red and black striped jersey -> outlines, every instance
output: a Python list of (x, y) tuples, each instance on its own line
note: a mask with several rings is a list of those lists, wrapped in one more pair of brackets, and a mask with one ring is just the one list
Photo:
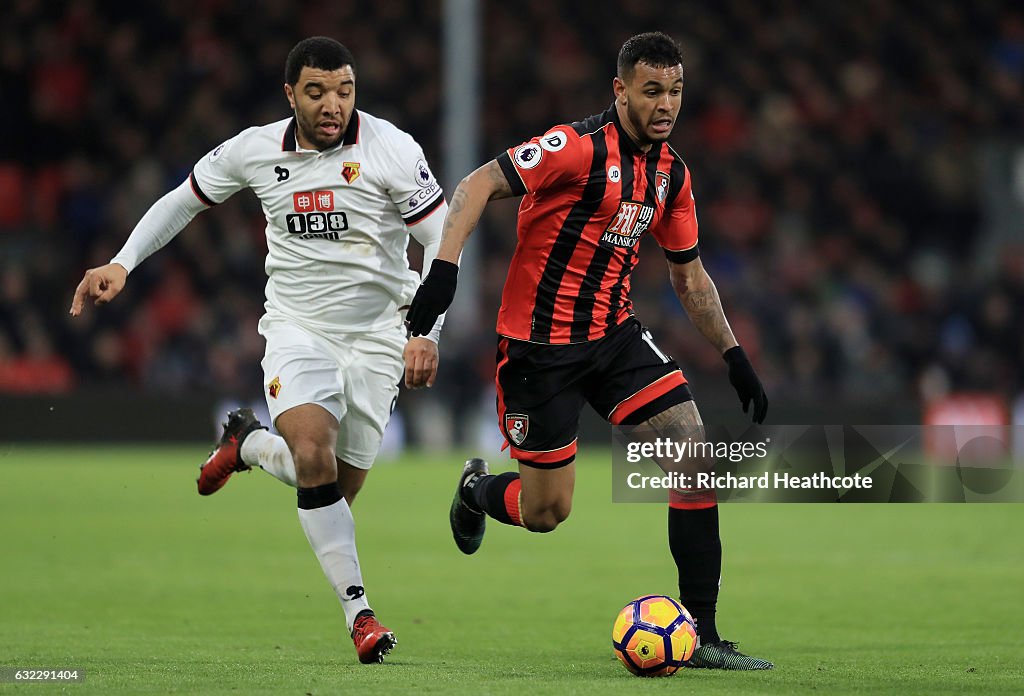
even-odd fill
[(569, 125), (560, 125), (496, 158), (515, 194), (524, 195), (518, 212), (517, 246), (506, 278), (496, 332), (511, 338), (553, 345), (597, 340), (633, 314), (629, 295), (631, 271), (637, 263), (640, 238), (649, 230), (671, 260), (682, 264), (697, 257), (698, 228), (688, 168), (667, 142), (656, 144), (646, 153), (637, 148), (621, 126), (614, 105), (608, 111)]

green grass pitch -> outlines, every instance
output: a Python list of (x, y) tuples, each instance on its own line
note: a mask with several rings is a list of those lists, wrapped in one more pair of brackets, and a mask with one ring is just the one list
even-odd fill
[(337, 603), (298, 525), (293, 492), (261, 472), (238, 475), (213, 498), (199, 498), (192, 483), (205, 446), (48, 449), (6, 444), (0, 450), (0, 527), (4, 535), (0, 580), (0, 667), (83, 667), (88, 675), (82, 684), (0, 684), (0, 692), (51, 693), (527, 694), (690, 693), (1020, 693), (1024, 686), (1024, 507), (1017, 505), (722, 505), (725, 564), (718, 620), (723, 634), (751, 653), (776, 661), (774, 672), (726, 673), (687, 669), (668, 679), (642, 680), (628, 674), (612, 656), (609, 631), (618, 609), (639, 593), (675, 593), (675, 572), (667, 551), (664, 506), (612, 504), (609, 456), (597, 451), (580, 457), (573, 515), (556, 533), (541, 536), (491, 523), (481, 551), (469, 558), (458, 553), (449, 537), (447, 510), (461, 458), (411, 454), (376, 466), (354, 508), (367, 593), (380, 618), (397, 633), (400, 643), (384, 665), (358, 665)]

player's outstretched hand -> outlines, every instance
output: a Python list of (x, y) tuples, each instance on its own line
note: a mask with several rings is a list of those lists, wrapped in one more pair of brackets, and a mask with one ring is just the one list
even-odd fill
[(436, 378), (437, 369), (439, 361), (437, 344), (428, 338), (414, 337), (409, 339), (403, 352), (405, 363), (405, 384), (407, 388), (416, 389), (424, 387), (432, 387)]
[(407, 314), (407, 323), (412, 336), (426, 335), (431, 331), (438, 317), (448, 309), (455, 295), (457, 284), (458, 265), (441, 259), (435, 259), (432, 263), (428, 274), (423, 280), (411, 304)]
[(124, 287), (128, 273), (126, 269), (119, 264), (113, 263), (90, 269), (86, 271), (82, 280), (76, 288), (70, 309), (70, 316), (77, 317), (81, 312), (87, 299), (92, 298), (96, 307), (105, 304), (118, 295)]
[(760, 424), (764, 421), (767, 412), (768, 402), (764, 389), (742, 347), (736, 346), (724, 352), (723, 357), (728, 365), (730, 382), (736, 391), (743, 407), (743, 412), (747, 414), (752, 401), (754, 406), (752, 417), (753, 422)]

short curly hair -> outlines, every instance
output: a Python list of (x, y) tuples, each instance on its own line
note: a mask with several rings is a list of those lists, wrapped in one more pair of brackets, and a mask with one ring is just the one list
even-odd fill
[(309, 67), (329, 71), (337, 70), (348, 64), (355, 72), (355, 61), (351, 52), (339, 42), (329, 37), (317, 36), (304, 39), (294, 46), (287, 56), (285, 68), (285, 76), (286, 82), (294, 87), (297, 83), (303, 67)]
[(620, 50), (617, 61), (617, 73), (620, 79), (625, 79), (631, 76), (637, 63), (643, 63), (652, 67), (669, 67), (683, 64), (681, 48), (674, 39), (661, 32), (646, 32), (631, 37), (623, 45)]

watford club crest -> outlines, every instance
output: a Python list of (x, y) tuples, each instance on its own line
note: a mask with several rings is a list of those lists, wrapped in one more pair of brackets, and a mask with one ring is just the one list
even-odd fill
[(275, 377), (267, 386), (268, 392), (271, 398), (277, 399), (281, 388), (281, 383), (279, 377)]
[(529, 424), (529, 419), (527, 415), (521, 414), (506, 414), (505, 419), (505, 429), (510, 441), (517, 446), (523, 443), (527, 435)]
[(343, 162), (342, 176), (348, 184), (352, 184), (360, 175), (360, 162)]

